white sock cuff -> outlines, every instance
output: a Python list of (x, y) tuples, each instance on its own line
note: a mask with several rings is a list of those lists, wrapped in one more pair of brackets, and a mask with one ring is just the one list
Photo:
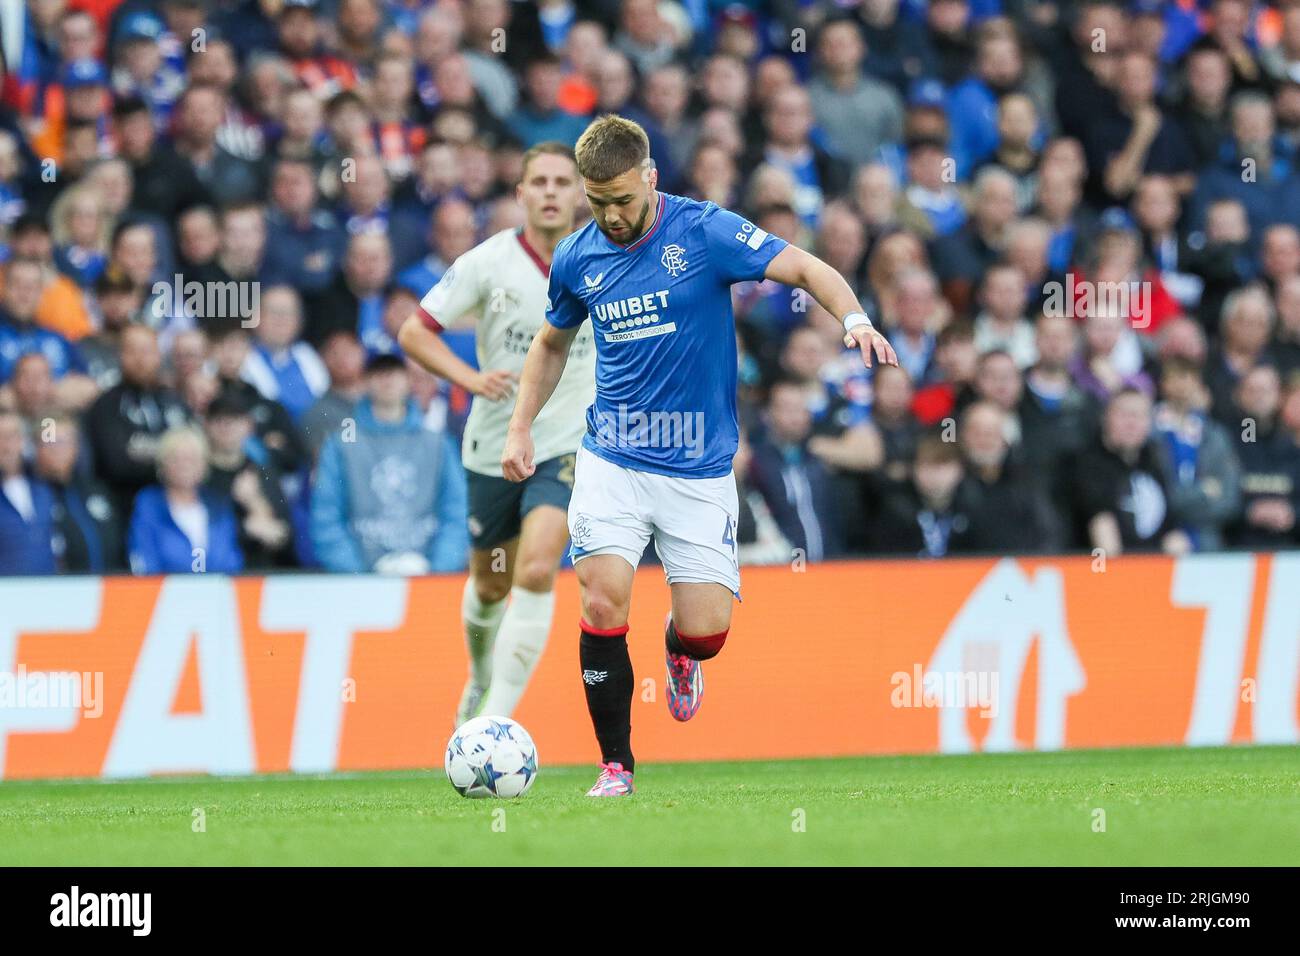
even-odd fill
[(503, 599), (493, 604), (485, 604), (480, 600), (472, 577), (467, 579), (463, 593), (461, 610), (462, 616), (467, 622), (480, 626), (489, 626), (499, 621), (506, 609), (507, 601)]

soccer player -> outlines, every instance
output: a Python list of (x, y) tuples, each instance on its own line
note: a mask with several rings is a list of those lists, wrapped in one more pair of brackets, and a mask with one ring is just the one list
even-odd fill
[[(574, 478), (575, 456), (585, 430), (584, 411), (593, 399), (595, 354), (590, 327), (577, 331), (571, 362), (556, 379), (553, 402), (534, 424), (537, 466), (521, 485), (502, 478), (501, 460), (512, 406), (508, 402), (531, 343), (545, 320), (549, 269), (556, 246), (571, 231), (581, 198), (572, 149), (550, 141), (527, 150), (517, 196), (525, 211), (525, 226), (497, 233), (457, 259), (402, 326), (398, 339), (405, 352), (427, 369), (475, 395), (464, 434), (461, 458), (467, 471), (471, 545), (470, 574), (462, 598), (462, 616), (471, 669), (456, 715), (457, 726), (478, 713), (511, 716), (546, 644), (554, 607), (553, 583), (568, 537), (565, 515)], [(444, 328), (474, 327), (479, 372), (457, 357), (440, 335)]]
[(593, 120), (576, 144), (577, 167), (594, 220), (557, 245), (550, 278), (548, 320), (532, 344), (522, 374), (501, 463), (506, 479), (526, 482), (537, 472), (534, 426), (546, 414), (575, 339), (589, 321), (596, 341), (596, 396), (579, 453), (568, 521), (582, 602), (580, 658), (587, 704), (601, 751), (602, 768), (589, 797), (621, 796), (633, 792), (634, 761), (629, 735), (633, 676), (626, 638), (634, 569), (652, 536), (671, 587), (672, 608), (665, 632), (669, 711), (676, 720), (690, 720), (700, 707), (703, 685), (700, 662), (718, 654), (727, 636), (739, 580), (735, 536), (739, 504), (731, 465), (739, 440), (736, 414), (737, 352), (729, 286), (736, 281), (765, 278), (807, 290), (823, 307), (843, 320), (846, 345), (860, 348), (864, 362), (898, 363), (894, 350), (870, 322), (844, 278), (829, 265), (714, 204), (660, 193), (646, 135), (639, 125), (614, 114)]

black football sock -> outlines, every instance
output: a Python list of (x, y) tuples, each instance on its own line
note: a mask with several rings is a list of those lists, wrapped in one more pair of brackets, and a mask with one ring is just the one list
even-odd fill
[(630, 743), (630, 722), (631, 704), (634, 691), (634, 676), (626, 639), (627, 627), (605, 630), (592, 628), (584, 621), (581, 626), (580, 661), (587, 704), (604, 763), (620, 763), (627, 772), (634, 771), (634, 760)]
[(680, 640), (673, 622), (670, 617), (666, 626), (665, 637), (666, 647), (669, 653), (680, 656), (689, 654), (687, 650)]
[(729, 631), (725, 630), (716, 634), (699, 637), (695, 636), (684, 637), (678, 633), (674, 623), (669, 619), (665, 633), (665, 642), (668, 651), (675, 655), (684, 655), (698, 661), (708, 660), (717, 655), (725, 642)]

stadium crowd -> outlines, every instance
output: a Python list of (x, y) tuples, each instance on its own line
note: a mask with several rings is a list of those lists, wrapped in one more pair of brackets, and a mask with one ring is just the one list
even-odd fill
[[(522, 224), (513, 191), (525, 148), (545, 140), (573, 144), (592, 115), (618, 111), (646, 127), (663, 189), (737, 208), (762, 228), (815, 252), (843, 273), (900, 353), (900, 368), (863, 369), (837, 322), (801, 292), (764, 281), (735, 287), (742, 441), (737, 457), (742, 562), (818, 561), (835, 556), (1281, 548), (1297, 544), (1300, 475), (1300, 2), (949, 0), (537, 0), (35, 0), (0, 13), (0, 573), (237, 571), (302, 567), (403, 572), (464, 568), (468, 543), (458, 436), (471, 398), (403, 359), (395, 331), (455, 259), (490, 234)], [(455, 349), (472, 360), (472, 333), (447, 333)], [(213, 308), (212, 289), (254, 292)]]

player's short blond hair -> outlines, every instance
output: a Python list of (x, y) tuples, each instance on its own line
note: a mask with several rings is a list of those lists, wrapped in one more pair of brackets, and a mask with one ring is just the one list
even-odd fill
[(573, 149), (565, 144), (557, 141), (546, 141), (535, 144), (523, 154), (520, 169), (526, 175), (529, 164), (537, 157), (543, 155), (554, 155), (563, 157), (576, 164)]
[(583, 178), (592, 182), (607, 182), (644, 163), (649, 157), (649, 141), (646, 132), (638, 123), (615, 114), (605, 114), (592, 121), (577, 141), (575, 152), (578, 171)]

